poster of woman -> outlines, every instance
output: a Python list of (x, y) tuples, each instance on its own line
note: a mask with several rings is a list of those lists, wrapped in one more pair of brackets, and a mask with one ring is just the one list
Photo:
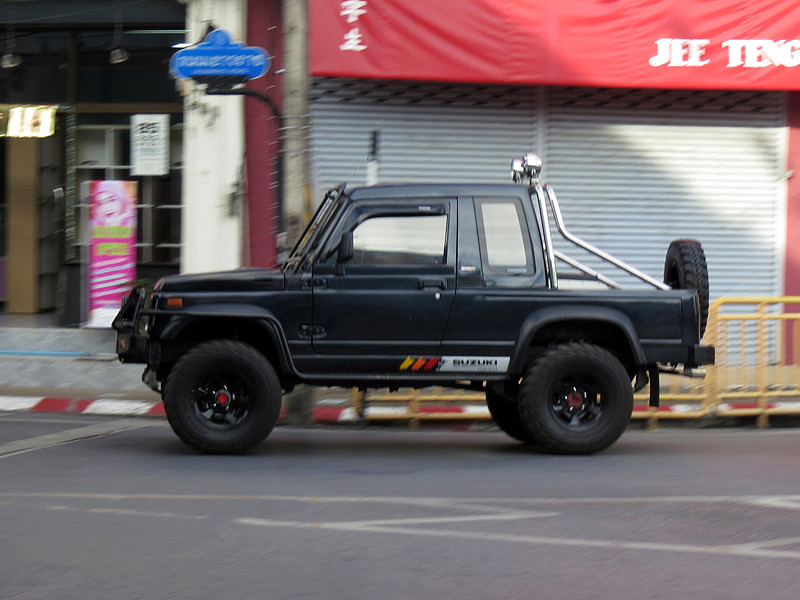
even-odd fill
[(89, 327), (110, 327), (122, 300), (129, 292), (136, 278), (136, 237), (138, 189), (136, 181), (103, 180), (89, 182)]

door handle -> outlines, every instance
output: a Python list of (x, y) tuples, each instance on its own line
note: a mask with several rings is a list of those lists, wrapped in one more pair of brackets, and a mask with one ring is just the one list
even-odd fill
[(441, 278), (418, 278), (418, 289), (423, 289), (434, 288), (443, 290), (447, 290), (447, 283), (445, 279)]
[(328, 282), (326, 278), (314, 278), (312, 281), (312, 286), (315, 288), (327, 288), (328, 284)]

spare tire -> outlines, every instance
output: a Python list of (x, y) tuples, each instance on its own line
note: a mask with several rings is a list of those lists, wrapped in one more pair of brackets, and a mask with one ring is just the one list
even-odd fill
[(688, 239), (679, 239), (671, 242), (666, 253), (663, 282), (675, 289), (693, 289), (697, 291), (700, 310), (700, 337), (704, 334), (708, 318), (709, 302), (709, 283), (707, 265), (704, 252), (699, 241)]

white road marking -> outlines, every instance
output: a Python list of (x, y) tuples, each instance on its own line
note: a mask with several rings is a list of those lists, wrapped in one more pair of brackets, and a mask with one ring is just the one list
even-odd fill
[(398, 528), (331, 522), (316, 522), (278, 521), (254, 518), (240, 518), (233, 521), (242, 525), (264, 527), (290, 527), (308, 529), (321, 529), (357, 532), (386, 533), (406, 535), (418, 535), (430, 537), (446, 537), (475, 540), (520, 543), (531, 545), (546, 545), (589, 548), (607, 548), (627, 550), (642, 550), (681, 553), (693, 553), (791, 559), (800, 561), (800, 552), (776, 551), (730, 545), (706, 546), (698, 545), (624, 541), (535, 536), (435, 529)]
[(86, 439), (103, 436), (123, 431), (141, 428), (149, 426), (148, 422), (127, 419), (104, 422), (55, 433), (10, 442), (0, 445), (0, 459), (6, 458), (33, 451), (52, 447)]
[(336, 522), (337, 525), (358, 527), (356, 528), (375, 526), (399, 525), (422, 524), (430, 524), (450, 522), (468, 522), (498, 520), (515, 520), (533, 518), (544, 518), (557, 516), (561, 513), (555, 512), (513, 512), (501, 514), (467, 515), (448, 517), (429, 517), (398, 519), (391, 519), (364, 521), (342, 521)]
[[(0, 498), (15, 499), (48, 498), (87, 500), (113, 500), (201, 501), (214, 500), (237, 501), (285, 501), (315, 503), (357, 503), (394, 504), (456, 510), (476, 510), (484, 514), (416, 518), (318, 522), (277, 520), (258, 518), (234, 518), (232, 522), (248, 527), (312, 529), (450, 538), (535, 545), (663, 552), (780, 559), (800, 561), (800, 551), (776, 550), (775, 546), (791, 546), (800, 544), (800, 537), (789, 537), (755, 542), (708, 545), (560, 537), (495, 533), (484, 531), (463, 531), (431, 527), (415, 528), (408, 525), (544, 518), (556, 516), (557, 512), (520, 510), (498, 504), (514, 505), (583, 504), (626, 504), (680, 503), (713, 504), (724, 502), (766, 508), (789, 508), (796, 511), (800, 499), (798, 495), (764, 496), (696, 496), (613, 498), (509, 498), (383, 497), (247, 495), (64, 493), (54, 492), (26, 493), (22, 492), (0, 492)], [(208, 516), (105, 507), (83, 509), (60, 505), (43, 506), (48, 510), (82, 510), (89, 513), (166, 518), (204, 519)], [(0, 505), (14, 503), (8, 500), (0, 500)]]
[(758, 498), (750, 500), (746, 503), (762, 506), (794, 510), (800, 510), (800, 498), (774, 497), (765, 497), (763, 498)]
[(144, 511), (129, 509), (107, 508), (91, 508), (86, 511), (90, 513), (107, 513), (128, 516), (137, 516), (162, 518), (179, 519), (200, 520), (209, 518), (205, 515), (193, 515), (165, 512), (160, 512)]
[(800, 537), (794, 537), (790, 538), (786, 538), (767, 540), (759, 542), (740, 544), (735, 544), (735, 548), (747, 550), (752, 549), (757, 549), (778, 546), (788, 546), (800, 544)]

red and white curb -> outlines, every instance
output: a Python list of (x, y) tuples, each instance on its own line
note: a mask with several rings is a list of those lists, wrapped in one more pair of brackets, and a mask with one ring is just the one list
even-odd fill
[(37, 412), (118, 416), (144, 416), (163, 417), (165, 413), (161, 402), (156, 402), (114, 399), (83, 399), (48, 397), (6, 396), (0, 396), (0, 411), (11, 412)]
[(786, 401), (776, 402), (769, 402), (762, 406), (755, 402), (727, 403), (722, 403), (717, 406), (717, 412), (721, 412), (735, 410), (748, 410), (764, 408), (772, 410), (777, 409), (789, 411), (797, 411), (800, 415), (800, 401)]
[[(159, 401), (144, 401), (103, 398), (95, 399), (81, 399), (50, 397), (0, 396), (0, 412), (21, 412), (54, 413), (105, 416), (165, 417), (164, 405)], [(312, 423), (354, 423), (361, 420), (356, 411), (345, 402), (337, 400), (321, 400), (312, 409)], [(473, 419), (484, 417), (489, 421), (491, 417), (486, 407), (475, 405), (456, 405), (448, 404), (442, 406), (430, 405), (421, 408), (420, 413), (433, 413), (464, 414), (465, 418)], [(377, 407), (366, 408), (366, 417), (390, 419), (408, 413), (404, 407)], [(285, 418), (285, 405), (281, 417)]]
[[(670, 413), (674, 413), (678, 414), (683, 413), (691, 413), (702, 410), (702, 403), (694, 403), (666, 404), (662, 403), (655, 411), (657, 414)], [(637, 404), (634, 405), (633, 412), (634, 416), (640, 413), (649, 413), (654, 410), (647, 404)]]
[[(0, 396), (0, 412), (21, 412), (73, 414), (105, 416), (165, 417), (164, 405), (159, 401), (147, 401), (106, 398), (84, 399), (50, 397)], [(312, 409), (312, 423), (355, 423), (363, 420), (346, 400), (320, 400)], [(486, 407), (478, 404), (460, 404), (447, 403), (440, 405), (430, 404), (420, 407), (418, 414), (424, 418), (426, 414), (447, 414), (449, 419), (458, 420), (457, 415), (463, 415), (464, 420), (491, 420), (491, 416)], [(722, 403), (710, 410), (709, 415), (757, 409), (779, 409), (800, 414), (800, 401), (770, 402), (761, 407), (756, 402)], [(408, 408), (401, 406), (366, 406), (365, 419), (385, 420), (411, 418)], [(680, 413), (694, 413), (703, 409), (702, 403), (677, 403), (662, 405), (654, 414), (674, 413), (677, 417)], [(648, 413), (652, 410), (645, 404), (636, 404), (633, 415)], [(285, 418), (285, 405), (280, 418)]]

